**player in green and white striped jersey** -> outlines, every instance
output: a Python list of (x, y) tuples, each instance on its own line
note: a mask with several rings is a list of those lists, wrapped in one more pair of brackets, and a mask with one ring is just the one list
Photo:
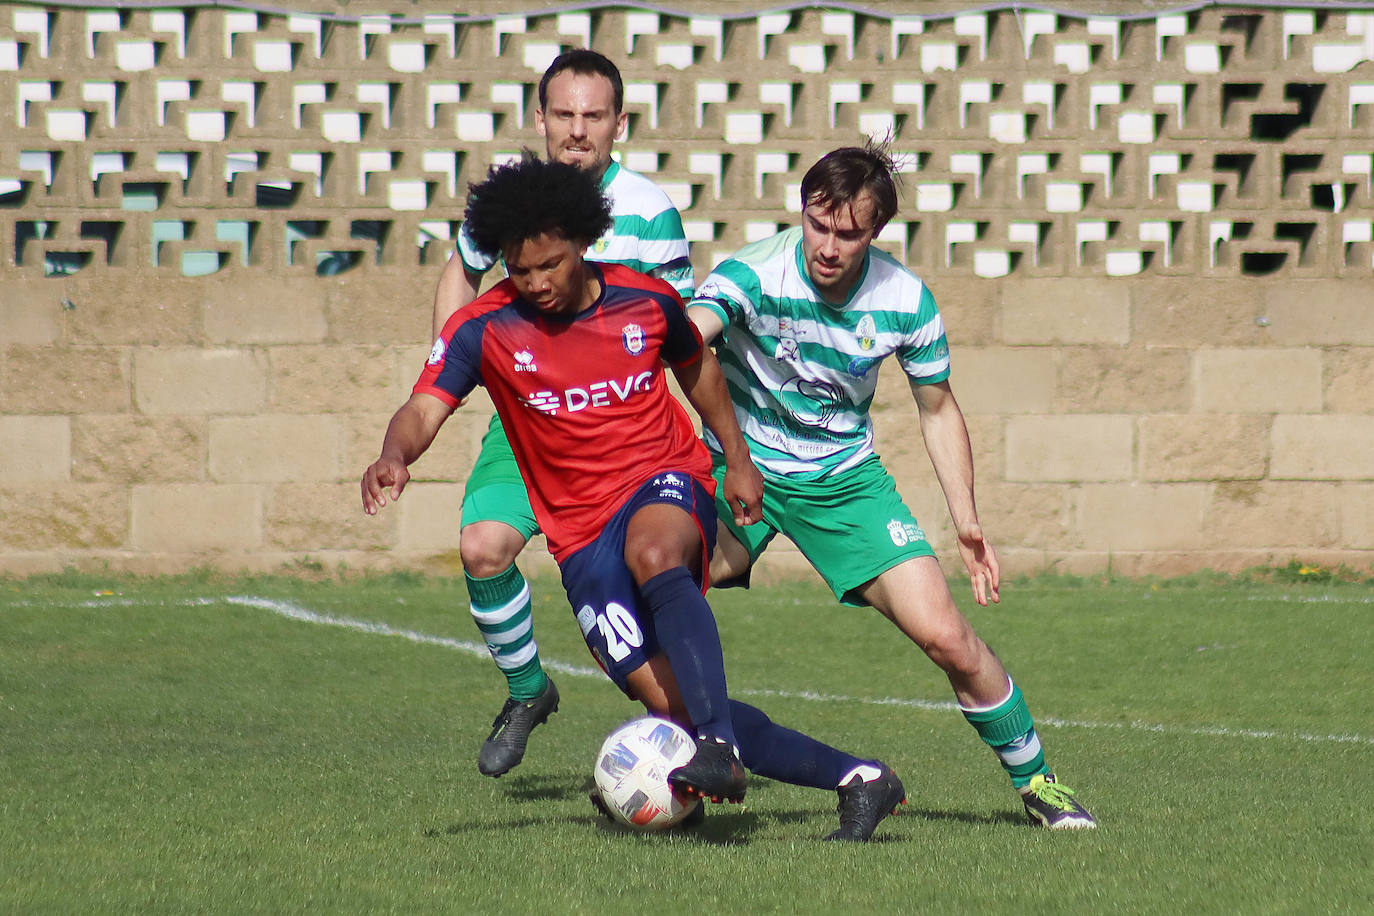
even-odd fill
[(689, 313), (707, 340), (721, 336), (717, 349), (739, 422), (764, 478), (763, 522), (746, 527), (734, 524), (729, 506), (719, 507), (720, 534), (710, 576), (717, 585), (746, 584), (753, 563), (778, 532), (792, 539), (844, 604), (873, 606), (890, 619), (947, 674), (965, 718), (995, 753), (1019, 792), (1030, 822), (1054, 828), (1094, 827), (1093, 817), (1051, 773), (1025, 700), (1003, 666), (957, 608), (931, 547), (874, 450), (870, 412), (880, 361), (893, 355), (908, 377), (916, 403), (922, 435), (954, 523), (977, 602), (998, 601), (1000, 574), (995, 552), (981, 530), (975, 505), (973, 460), (966, 424), (949, 385), (950, 362), (943, 324), (927, 286), (871, 242), (898, 210), (892, 159), (880, 145), (830, 152), (808, 171), (801, 184), (802, 225), (746, 247), (716, 267), (696, 291)]
[[(522, 548), (539, 530), (506, 435), (497, 417), (493, 416), (465, 488), (459, 546), (470, 598), (470, 611), (495, 661), (507, 679), (509, 695), (479, 753), (478, 766), (484, 775), (499, 776), (521, 762), (530, 732), (557, 709), (560, 695), (542, 667), (533, 630), (530, 588), (514, 562)], [(626, 127), (621, 76), (613, 62), (598, 53), (583, 49), (561, 54), (548, 68), (540, 81), (536, 128), (545, 141), (547, 157), (595, 173), (612, 206), (613, 228), (588, 250), (587, 259), (620, 263), (668, 282), (686, 299), (692, 294), (693, 274), (680, 214), (665, 193), (646, 177), (625, 168), (611, 158), (615, 139)], [(462, 231), (454, 253), (443, 270), (435, 296), (433, 330), (436, 340), (450, 316), (477, 296), (483, 277), (496, 262), (474, 247)]]
[(879, 364), (893, 355), (915, 384), (941, 383), (949, 374), (949, 357), (942, 321), (928, 287), (884, 251), (871, 248), (861, 277), (837, 308), (820, 298), (804, 264), (803, 228), (796, 227), (743, 249), (712, 272), (693, 304), (709, 309), (733, 332), (719, 348), (719, 358), (736, 393), (737, 414), (759, 468), (792, 479), (819, 479), (852, 469), (873, 455), (873, 430), (869, 410), (876, 388)]

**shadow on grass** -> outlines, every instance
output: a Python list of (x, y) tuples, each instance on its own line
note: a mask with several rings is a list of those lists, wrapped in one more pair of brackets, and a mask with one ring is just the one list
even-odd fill
[[(976, 814), (960, 811), (945, 811), (903, 805), (896, 814), (884, 819), (870, 842), (904, 842), (908, 837), (893, 835), (890, 830), (898, 824), (912, 825), (919, 820), (954, 822), (972, 825), (1002, 826), (1009, 825), (1022, 830), (1026, 825), (1025, 816), (1010, 812), (1002, 812), (991, 814)], [(818, 838), (830, 832), (838, 823), (826, 820), (827, 816), (834, 819), (834, 808), (826, 805), (823, 809), (758, 810), (751, 812), (758, 821), (781, 825), (800, 825), (812, 823), (821, 816), (824, 831)]]
[(502, 781), (508, 783), (502, 787), (507, 789), (507, 794), (512, 802), (521, 803), (557, 801), (572, 798), (580, 794), (584, 796), (591, 787), (591, 780), (587, 780), (581, 790), (571, 791), (567, 781), (554, 774), (537, 775), (533, 774), (521, 774)]
[[(748, 844), (752, 835), (763, 825), (808, 825), (834, 812), (828, 797), (816, 807), (776, 809), (765, 806), (707, 804), (707, 819), (698, 826), (670, 828), (662, 834), (680, 841), (717, 846), (739, 846)], [(604, 835), (638, 836), (637, 832), (612, 822), (596, 811), (588, 797), (594, 786), (592, 779), (585, 779), (578, 789), (554, 774), (540, 775), (531, 773), (510, 777), (506, 785), (509, 798), (518, 804), (585, 801), (587, 814), (567, 820), (594, 828)], [(870, 843), (904, 842), (909, 838), (891, 834), (891, 829), (898, 820), (910, 823), (917, 819), (992, 826), (1008, 825), (1024, 829), (1025, 815), (1010, 811), (985, 814), (927, 808), (905, 805), (895, 815), (884, 820)], [(515, 817), (500, 823), (458, 823), (425, 829), (421, 835), (431, 839), (502, 829), (543, 827), (549, 823), (548, 816)], [(766, 784), (751, 786), (750, 795), (755, 799), (768, 794)], [(834, 828), (826, 825), (818, 840)]]
[(1007, 811), (990, 814), (976, 814), (960, 811), (944, 811), (926, 808), (922, 809), (908, 805), (901, 810), (900, 816), (906, 818), (916, 817), (936, 821), (950, 821), (976, 825), (1013, 825), (1019, 828), (1025, 827), (1027, 823), (1024, 813)]
[[(594, 789), (594, 782), (589, 778), (582, 781), (580, 788), (573, 788), (568, 781), (555, 775), (522, 774), (510, 778), (504, 787), (510, 800), (518, 804), (580, 801), (586, 805), (586, 817), (560, 818), (563, 823), (583, 823), (607, 835), (638, 836), (637, 832), (610, 821), (596, 810), (588, 796)], [(736, 846), (747, 844), (749, 836), (759, 827), (759, 817), (745, 806), (708, 804), (708, 818), (701, 826), (671, 828), (662, 832), (665, 837), (711, 845)], [(549, 822), (549, 816), (510, 818), (500, 823), (456, 823), (443, 827), (430, 827), (421, 832), (426, 839), (435, 839), (473, 833), (546, 826)], [(720, 812), (714, 819), (709, 816), (714, 811)]]
[[(728, 816), (709, 817), (701, 826), (671, 828), (662, 832), (663, 836), (681, 842), (690, 842), (716, 846), (747, 846), (750, 837), (758, 828), (760, 818), (750, 811), (731, 811)], [(513, 829), (546, 827), (551, 821), (546, 817), (513, 818), (499, 823), (456, 823), (440, 828), (427, 828), (421, 833), (427, 840), (461, 836), (470, 833), (486, 833)], [(605, 816), (595, 811), (588, 801), (586, 816), (558, 819), (563, 823), (582, 824), (607, 836), (639, 837), (639, 833), (621, 825), (609, 822)]]
[[(712, 805), (708, 807), (706, 820), (696, 827), (679, 826), (662, 832), (676, 841), (723, 847), (747, 846), (759, 826), (760, 818), (753, 812), (735, 805)], [(603, 835), (637, 836), (636, 832), (599, 816), (594, 818), (594, 825)]]

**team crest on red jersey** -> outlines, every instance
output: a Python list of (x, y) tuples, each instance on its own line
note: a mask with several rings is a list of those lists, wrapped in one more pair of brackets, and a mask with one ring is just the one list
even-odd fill
[(645, 343), (643, 329), (637, 324), (631, 323), (624, 326), (622, 330), (622, 342), (626, 352), (633, 356), (639, 355), (644, 349)]

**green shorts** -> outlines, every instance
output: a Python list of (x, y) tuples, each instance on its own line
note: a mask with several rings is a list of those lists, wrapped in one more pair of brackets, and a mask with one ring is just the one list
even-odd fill
[[(799, 481), (765, 475), (762, 521), (750, 526), (736, 527), (731, 510), (721, 497), (724, 466), (717, 457), (715, 469), (719, 523), (746, 547), (752, 564), (779, 532), (791, 539), (844, 605), (861, 606), (865, 604), (852, 594), (853, 590), (909, 558), (935, 555), (924, 533), (896, 490), (895, 483), (875, 455), (852, 469), (821, 480)], [(719, 586), (748, 585), (748, 575)]]
[(461, 526), (483, 521), (499, 521), (517, 530), (528, 540), (540, 531), (531, 508), (525, 484), (498, 416), (494, 415), (483, 438), (479, 455), (471, 471), (465, 487), (461, 513)]

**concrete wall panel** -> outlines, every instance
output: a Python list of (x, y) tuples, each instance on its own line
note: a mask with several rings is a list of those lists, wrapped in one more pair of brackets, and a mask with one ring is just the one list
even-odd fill
[[(720, 34), (669, 11), (648, 31), (624, 8), (599, 8), (583, 20), (533, 12), (519, 20), (492, 0), (454, 10), (425, 0), (384, 20), (335, 3), (316, 43), (309, 14), (259, 13), (255, 30), (227, 9), (159, 9), (163, 25), (181, 13), (186, 43), (153, 28), (149, 10), (126, 9), (88, 55), (86, 10), (48, 8), (46, 33), (0, 31), (25, 49), (0, 81), (0, 189), (0, 470), (45, 489), (1, 492), (0, 573), (100, 567), (164, 573), (202, 564), (263, 571), (302, 562), (455, 572), (459, 504), (492, 409), (480, 391), (448, 421), (402, 502), (375, 519), (361, 515), (356, 484), (430, 352), (433, 292), (461, 221), (467, 186), (499, 158), (538, 142), (531, 108), (540, 70), (556, 50), (587, 44), (614, 56), (625, 74), (630, 127), (618, 146), (623, 162), (661, 184), (680, 205), (698, 277), (746, 242), (798, 221), (800, 176), (827, 150), (888, 134), (901, 171), (899, 210), (877, 243), (927, 281), (941, 308), (952, 350), (952, 386), (968, 417), (983, 521), (1008, 570), (1163, 574), (1303, 559), (1366, 566), (1374, 561), (1370, 483), (1374, 478), (1374, 150), (1361, 81), (1369, 49), (1349, 40), (1343, 7), (1314, 18), (1315, 35), (1286, 34), (1284, 9), (1247, 9), (1245, 42), (1222, 6), (1158, 21), (1117, 0), (1054, 18), (1051, 31), (1028, 35), (1022, 10), (957, 3), (959, 23), (929, 4), (881, 0), (852, 15), (806, 8), (773, 18), (732, 3), (707, 3), (692, 15), (731, 14)], [(889, 364), (873, 406), (880, 453), (954, 572), (950, 528), (904, 377)], [(806, 563), (789, 544), (774, 545), (757, 578), (796, 576)], [(123, 40), (162, 42), (156, 67), (140, 72), (112, 51)], [(1349, 73), (1330, 74), (1330, 47), (1352, 54)], [(521, 563), (548, 567), (537, 540)], [(1299, 86), (1326, 87), (1295, 102)]]

